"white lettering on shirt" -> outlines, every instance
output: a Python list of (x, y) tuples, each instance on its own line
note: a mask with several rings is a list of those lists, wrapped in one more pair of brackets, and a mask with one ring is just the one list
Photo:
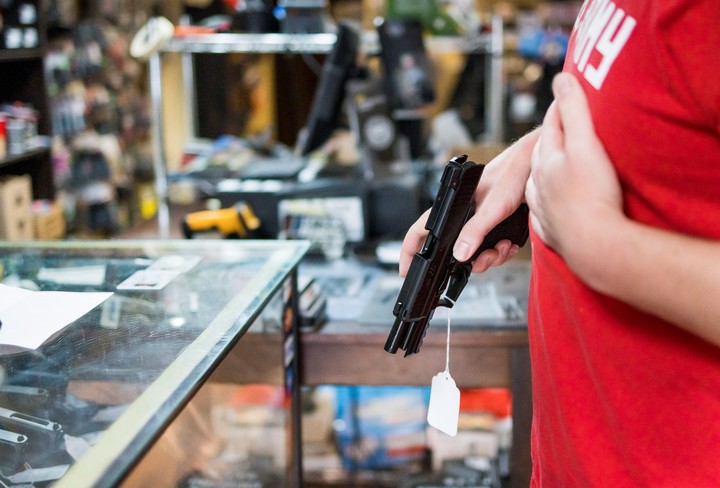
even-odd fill
[[(626, 14), (624, 10), (617, 7), (615, 3), (610, 0), (596, 0), (590, 3), (586, 2), (578, 16), (578, 20), (575, 27), (576, 33), (572, 59), (589, 84), (599, 90), (608, 74), (613, 63), (620, 53), (628, 40), (637, 22), (634, 18)], [(592, 53), (599, 54), (596, 66), (589, 63)]]

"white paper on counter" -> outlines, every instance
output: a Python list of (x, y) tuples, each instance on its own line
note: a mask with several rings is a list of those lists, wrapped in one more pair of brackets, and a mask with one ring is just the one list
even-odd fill
[(0, 344), (36, 349), (51, 336), (90, 311), (102, 303), (111, 296), (112, 292), (76, 292), (54, 291), (32, 291), (16, 287), (0, 284)]

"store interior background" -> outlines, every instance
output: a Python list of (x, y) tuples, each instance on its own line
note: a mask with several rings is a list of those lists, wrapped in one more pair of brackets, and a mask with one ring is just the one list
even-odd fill
[[(185, 238), (180, 222), (192, 212), (230, 208), (243, 193), (214, 194), (202, 178), (226, 178), (261, 157), (278, 163), (295, 157), (299, 138), (306, 124), (326, 56), (322, 54), (227, 53), (195, 55), (195, 93), (187, 92), (180, 52), (162, 52), (162, 142), (153, 133), (156, 121), (151, 99), (148, 60), (129, 55), (133, 37), (155, 16), (164, 16), (176, 26), (243, 32), (247, 11), (268, 6), (263, 1), (43, 0), (10, 0), (1, 4), (0, 111), (5, 143), (0, 144), (0, 239), (87, 239), (164, 238), (158, 232), (157, 149), (159, 143), (167, 174), (167, 202), (171, 213), (170, 238)], [(408, 190), (403, 182), (406, 174), (441, 168), (449, 157), (464, 153), (481, 164), (540, 121), (550, 99), (549, 80), (562, 65), (567, 38), (581, 3), (576, 1), (394, 0), (342, 0), (294, 2), (278, 1), (279, 6), (307, 5), (328, 33), (344, 20), (363, 31), (374, 31), (377, 17), (409, 17), (422, 23), (434, 99), (414, 111), (421, 116), (421, 146), (395, 153), (412, 156), (396, 161), (370, 161), (343, 113), (333, 138), (311, 156), (326, 175), (356, 178), (372, 186), (371, 195), (395, 195), (401, 200), (383, 199), (379, 210), (406, 209), (380, 223), (366, 221), (365, 238), (352, 243), (358, 248), (385, 238), (390, 241), (400, 238), (411, 221), (432, 202), (432, 187)], [(510, 398), (507, 389), (488, 389), (464, 392), (461, 434), (450, 442), (425, 428), (426, 388), (330, 387), (307, 390), (303, 422), (305, 471), (317, 486), (416, 486), (407, 473), (440, 469), (443, 459), (472, 458), (476, 475), (474, 486), (501, 487), (508, 442)], [(282, 388), (258, 384), (248, 388), (215, 386), (204, 390), (159, 443), (128, 484), (151, 486), (274, 486), (273, 475), (285, 462)], [(486, 70), (492, 56), (467, 50), (433, 49), (432, 39), (450, 38), (468, 42), (491, 29), (493, 19), (500, 19), (503, 27), (502, 75), (502, 128), (491, 137), (486, 131)], [(163, 473), (152, 462), (177, 453), (189, 437), (199, 446), (183, 473)], [(253, 455), (257, 485), (240, 485), (233, 467)], [(384, 76), (379, 55), (360, 56), (366, 76)], [(15, 13), (23, 4), (35, 7), (38, 18), (24, 21)], [(361, 409), (384, 412), (363, 425), (356, 413)], [(39, 28), (36, 45), (31, 36), (17, 40), (17, 29)], [(195, 238), (233, 238), (212, 229)], [(196, 107), (195, 135), (187, 108), (190, 100)], [(338, 258), (320, 246), (320, 260)], [(394, 451), (385, 447), (388, 436), (396, 442)], [(39, 51), (41, 56), (16, 54)], [(344, 248), (342, 259), (353, 255)], [(402, 410), (401, 420), (391, 413)]]

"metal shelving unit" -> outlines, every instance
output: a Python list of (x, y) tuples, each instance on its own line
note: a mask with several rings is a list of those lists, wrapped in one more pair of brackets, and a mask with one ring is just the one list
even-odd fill
[(298, 53), (319, 54), (328, 53), (336, 40), (336, 35), (331, 33), (311, 34), (278, 34), (274, 33), (262, 34), (218, 33), (218, 34), (175, 37), (168, 42), (163, 48), (164, 52), (197, 53), (273, 53), (277, 54), (284, 53)]
[[(281, 34), (277, 33), (259, 34), (229, 33), (218, 33), (216, 34), (177, 36), (170, 40), (163, 48), (163, 52), (198, 53), (267, 53), (271, 54), (290, 53), (320, 54), (329, 53), (336, 40), (336, 35), (332, 33), (306, 34)], [(474, 36), (438, 36), (425, 38), (429, 51), (438, 52), (476, 52), (489, 50), (493, 41), (491, 34)], [(361, 35), (361, 50), (366, 53), (378, 53), (380, 49), (377, 33), (373, 31), (364, 31)]]
[[(195, 54), (205, 53), (218, 54), (241, 53), (282, 54), (328, 54), (336, 41), (335, 33), (305, 34), (277, 34), (216, 33), (173, 37), (149, 58), (149, 80), (152, 103), (154, 153), (156, 173), (156, 191), (159, 203), (158, 220), (160, 236), (168, 235), (169, 215), (167, 199), (167, 167), (164, 151), (165, 146), (163, 133), (161, 57), (163, 53), (181, 53), (183, 85), (188, 94), (196, 93), (193, 58)], [(454, 52), (467, 53), (484, 52), (490, 59), (486, 76), (486, 97), (488, 101), (485, 116), (487, 142), (502, 142), (504, 95), (502, 69), (502, 58), (504, 51), (502, 18), (496, 17), (492, 18), (491, 33), (466, 37), (427, 37), (424, 41), (429, 52)], [(193, 96), (185, 96), (185, 105), (188, 123), (187, 132), (192, 140), (197, 132), (197, 112), (196, 101)], [(367, 54), (377, 54), (381, 49), (376, 31), (364, 31), (361, 35), (361, 51)]]
[[(259, 34), (219, 33), (206, 35), (176, 36), (163, 46), (162, 52), (182, 53), (183, 84), (189, 93), (194, 93), (195, 87), (193, 72), (193, 55), (203, 53), (225, 54), (230, 53), (299, 54), (328, 54), (335, 43), (336, 37), (334, 33), (309, 34)], [(488, 97), (489, 102), (486, 118), (488, 128), (488, 139), (492, 141), (501, 141), (503, 95), (502, 82), (503, 28), (501, 18), (493, 18), (491, 33), (473, 36), (445, 36), (427, 37), (425, 41), (428, 51), (437, 53), (448, 52), (470, 53), (483, 52), (489, 56), (491, 61), (487, 75)], [(361, 51), (368, 54), (377, 54), (381, 49), (376, 31), (364, 31), (361, 35)], [(196, 108), (192, 97), (186, 97), (189, 124), (188, 133), (192, 135), (196, 134)], [(159, 88), (162, 80), (153, 78), (150, 83)], [(161, 113), (154, 113), (155, 121), (160, 121)], [(157, 52), (153, 57), (161, 55)]]

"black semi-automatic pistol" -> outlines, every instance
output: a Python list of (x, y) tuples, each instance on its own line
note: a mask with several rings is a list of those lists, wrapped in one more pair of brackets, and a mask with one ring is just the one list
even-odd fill
[(405, 356), (418, 353), (436, 306), (452, 307), (467, 283), (472, 269), (472, 263), (482, 251), (493, 248), (501, 240), (507, 239), (522, 247), (528, 239), (528, 206), (522, 203), (511, 215), (501, 222), (486, 235), (479, 248), (467, 262), (459, 262), (453, 258), (452, 250), (462, 228), (474, 212), (473, 196), (485, 166), (467, 160), (467, 155), (453, 157), (446, 166), (442, 175), (439, 188), (425, 226), (429, 233), (420, 251), (414, 256), (392, 312), (396, 318), (384, 348), (391, 353), (396, 353), (398, 349), (405, 350)]

